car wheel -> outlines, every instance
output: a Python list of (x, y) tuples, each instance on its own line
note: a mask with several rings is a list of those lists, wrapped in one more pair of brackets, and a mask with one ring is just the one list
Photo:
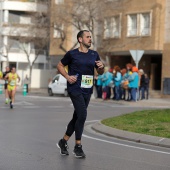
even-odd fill
[(53, 96), (52, 88), (51, 90), (49, 87), (48, 92), (49, 96)]
[(66, 88), (65, 90), (64, 95), (66, 98), (68, 96), (68, 92)]

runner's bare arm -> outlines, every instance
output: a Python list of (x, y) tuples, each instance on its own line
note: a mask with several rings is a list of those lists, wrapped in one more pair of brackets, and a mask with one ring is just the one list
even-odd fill
[(9, 74), (7, 74), (4, 78), (4, 80), (8, 80), (9, 76)]
[(57, 66), (58, 71), (62, 74), (60, 75), (63, 75), (67, 80), (70, 84), (75, 83), (77, 80), (78, 79), (74, 76), (69, 76), (67, 72), (65, 70), (65, 66), (60, 62), (62, 61), (60, 61)]
[(17, 73), (18, 83), (20, 82), (20, 77)]

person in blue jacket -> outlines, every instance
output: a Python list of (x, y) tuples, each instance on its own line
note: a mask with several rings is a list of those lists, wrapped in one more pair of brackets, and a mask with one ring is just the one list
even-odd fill
[(102, 98), (102, 79), (103, 75), (97, 75), (97, 79), (96, 83), (97, 87), (97, 98)]
[(104, 92), (106, 93), (106, 98), (103, 99), (110, 99), (111, 93), (111, 87), (109, 85), (112, 80), (112, 73), (110, 73), (107, 67), (105, 67), (105, 71), (103, 75), (102, 76), (103, 91)]
[(132, 68), (132, 74), (128, 77), (129, 85), (128, 85), (131, 90), (130, 93), (131, 91), (131, 101), (135, 101), (136, 103), (137, 99), (137, 90), (139, 85), (139, 81), (138, 68), (134, 66)]
[[(131, 63), (127, 63), (126, 66), (127, 72), (125, 77), (128, 81), (128, 79), (132, 73), (132, 69), (133, 65)], [(131, 99), (131, 89), (129, 88), (125, 91), (127, 91), (127, 97), (126, 101), (130, 101)]]
[(126, 100), (126, 89), (122, 86), (124, 85), (122, 85), (124, 81), (126, 81), (127, 74), (126, 76), (127, 72), (126, 68), (122, 68), (124, 69), (121, 69), (121, 73), (122, 77), (121, 82), (121, 94), (120, 98), (123, 100)]
[(114, 99), (116, 100), (120, 100), (121, 92), (121, 85), (122, 77), (120, 71), (120, 67), (119, 66), (115, 66), (113, 70), (113, 77), (114, 85), (115, 95)]

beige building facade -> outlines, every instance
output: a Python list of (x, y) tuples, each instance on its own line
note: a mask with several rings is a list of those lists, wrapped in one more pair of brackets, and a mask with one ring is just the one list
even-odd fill
[(150, 89), (155, 90), (160, 90), (162, 95), (170, 94), (170, 84), (168, 85), (169, 80), (170, 76), (170, 59), (169, 55), (170, 49), (170, 40), (169, 36), (170, 28), (169, 24), (170, 16), (169, 14), (170, 10), (170, 1), (168, 0), (130, 0), (123, 0), (116, 4), (115, 11), (109, 8), (105, 15), (104, 23), (103, 40), (100, 51), (109, 58), (110, 67), (115, 67), (113, 66), (118, 65), (122, 68), (124, 68), (126, 63), (131, 63), (136, 64), (131, 55), (130, 50), (140, 50), (145, 51), (139, 63), (138, 68), (143, 70), (147, 73), (150, 78)]
[[(100, 19), (99, 28), (100, 31), (97, 34), (98, 38), (98, 51), (100, 55), (104, 60), (108, 61), (108, 66), (111, 68), (118, 64), (121, 68), (125, 68), (126, 64), (129, 63), (136, 64), (131, 55), (130, 50), (139, 50), (144, 51), (144, 53), (138, 64), (138, 68), (144, 70), (148, 75), (150, 79), (150, 89), (155, 90), (161, 91), (162, 96), (169, 96), (170, 92), (170, 70), (169, 72), (170, 64), (170, 34), (169, 36), (170, 28), (170, 0), (122, 0), (118, 1), (112, 0), (107, 0), (105, 4), (107, 7), (104, 13), (103, 20)], [(61, 32), (57, 31), (58, 26), (55, 25), (55, 22), (60, 22), (56, 20), (56, 13), (52, 12), (51, 15), (51, 32), (50, 55), (55, 58), (56, 56), (59, 60), (66, 52), (60, 48), (61, 43), (62, 39)], [(76, 40), (75, 38), (76, 36), (75, 32), (78, 33), (70, 26), (65, 23), (65, 26), (60, 25), (63, 30), (69, 32), (67, 39), (64, 43), (65, 49), (69, 50)], [(62, 4), (66, 2), (69, 6), (69, 0), (52, 0), (52, 11), (59, 9), (62, 10)]]
[(59, 60), (63, 57), (66, 52), (66, 51), (70, 50), (73, 45), (76, 41), (76, 37), (74, 33), (74, 30), (70, 23), (66, 22), (70, 20), (71, 22), (71, 18), (69, 19), (70, 15), (69, 17), (65, 12), (66, 9), (69, 10), (71, 9), (71, 1), (69, 0), (51, 0), (51, 18), (50, 25), (51, 23), (50, 38), (50, 49), (49, 53), (51, 57), (51, 59), (52, 67), (55, 68)]

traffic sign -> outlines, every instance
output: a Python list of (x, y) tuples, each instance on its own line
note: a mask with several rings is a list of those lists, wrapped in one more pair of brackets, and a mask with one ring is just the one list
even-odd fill
[(129, 50), (136, 64), (137, 69), (138, 68), (138, 64), (140, 60), (144, 53), (144, 50)]

